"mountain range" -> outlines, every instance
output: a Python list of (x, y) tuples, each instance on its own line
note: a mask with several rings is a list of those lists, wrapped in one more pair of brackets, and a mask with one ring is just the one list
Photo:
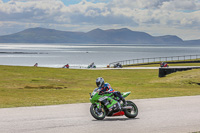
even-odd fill
[(104, 30), (100, 29), (95, 29), (88, 32), (80, 32), (62, 31), (37, 27), (38, 28), (30, 28), (17, 33), (12, 34), (8, 35), (0, 36), (0, 43), (83, 43), (104, 44), (199, 44), (200, 46), (200, 40), (192, 40), (184, 41), (180, 38), (174, 35), (157, 36), (153, 36), (147, 33), (143, 32), (133, 31), (127, 28), (117, 29)]

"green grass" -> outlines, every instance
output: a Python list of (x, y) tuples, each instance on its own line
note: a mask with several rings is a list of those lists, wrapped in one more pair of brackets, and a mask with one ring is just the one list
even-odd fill
[(126, 91), (131, 91), (132, 93), (127, 99), (140, 99), (149, 98), (166, 97), (181, 96), (200, 95), (200, 69), (193, 70), (175, 73), (171, 74), (164, 78), (158, 78), (158, 70), (83, 70), (69, 69), (47, 68), (5, 66), (0, 66), (0, 108), (11, 107), (31, 106), (50, 105), (60, 104), (77, 103), (89, 102), (89, 93), (91, 93), (96, 86), (95, 83), (96, 78), (100, 76), (104, 78), (106, 82), (110, 83), (112, 87), (117, 91), (125, 92)]

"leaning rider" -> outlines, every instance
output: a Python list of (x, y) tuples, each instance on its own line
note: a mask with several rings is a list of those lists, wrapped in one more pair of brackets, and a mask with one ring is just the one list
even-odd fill
[(103, 94), (106, 92), (111, 93), (113, 93), (115, 97), (119, 97), (121, 101), (122, 99), (124, 106), (126, 106), (126, 102), (124, 98), (119, 91), (114, 91), (114, 89), (112, 89), (109, 83), (104, 83), (104, 79), (102, 77), (98, 77), (96, 80), (96, 84), (98, 88), (99, 90), (100, 88), (100, 92), (98, 93)]

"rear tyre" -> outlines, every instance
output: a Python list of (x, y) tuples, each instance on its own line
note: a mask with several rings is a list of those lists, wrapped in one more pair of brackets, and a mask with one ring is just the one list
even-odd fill
[(103, 110), (99, 111), (100, 110), (96, 107), (98, 106), (94, 104), (92, 104), (90, 108), (90, 112), (93, 117), (98, 120), (103, 120), (105, 118), (106, 114), (106, 113), (103, 107), (101, 109)]
[(136, 105), (131, 101), (127, 101), (127, 106), (131, 106), (134, 108), (130, 109), (125, 109), (124, 112), (126, 117), (131, 118), (135, 118), (138, 114), (138, 109)]

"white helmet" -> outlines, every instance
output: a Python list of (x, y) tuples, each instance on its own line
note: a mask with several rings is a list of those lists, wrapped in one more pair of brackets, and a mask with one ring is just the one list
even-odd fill
[(97, 87), (102, 87), (100, 86), (104, 85), (104, 79), (102, 77), (98, 77), (96, 80), (96, 83)]

